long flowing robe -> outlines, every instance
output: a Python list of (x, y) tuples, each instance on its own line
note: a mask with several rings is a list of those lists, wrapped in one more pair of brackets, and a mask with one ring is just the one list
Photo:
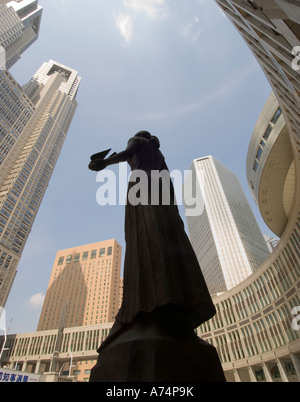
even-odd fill
[[(184, 228), (174, 197), (174, 191), (163, 155), (154, 143), (143, 138), (134, 138), (136, 150), (133, 156), (128, 162), (131, 168), (133, 176), (139, 176), (138, 172), (143, 172), (143, 178), (148, 177), (148, 183), (142, 179), (139, 186), (133, 181), (129, 181), (125, 220), (125, 232), (126, 248), (124, 266), (124, 285), (123, 302), (115, 320), (122, 324), (127, 324), (133, 321), (138, 313), (149, 313), (160, 307), (171, 305), (180, 307), (185, 314), (190, 325), (195, 328), (211, 318), (215, 313), (215, 308), (210, 296), (196, 256)], [(167, 202), (166, 192), (168, 192), (170, 203)], [(135, 202), (139, 196), (141, 202)], [(158, 178), (159, 171), (163, 178)], [(140, 191), (135, 191), (139, 187)]]

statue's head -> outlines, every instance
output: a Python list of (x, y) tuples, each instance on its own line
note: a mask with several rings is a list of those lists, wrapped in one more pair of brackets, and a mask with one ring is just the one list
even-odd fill
[(152, 136), (148, 131), (139, 131), (136, 135), (135, 133), (135, 137), (140, 137), (150, 140)]
[(154, 146), (158, 148), (160, 147), (160, 143), (158, 138), (156, 136), (152, 136), (148, 131), (140, 131), (134, 136), (137, 137), (138, 137), (146, 139), (150, 141)]

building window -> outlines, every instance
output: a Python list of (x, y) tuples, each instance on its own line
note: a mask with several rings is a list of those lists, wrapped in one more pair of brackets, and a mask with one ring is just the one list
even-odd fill
[(90, 256), (91, 259), (95, 259), (97, 255), (97, 250), (92, 250), (91, 253), (91, 258)]
[(68, 255), (66, 259), (66, 264), (68, 264), (72, 262), (72, 255)]
[(263, 139), (267, 140), (268, 139), (271, 132), (273, 128), (273, 127), (270, 123), (269, 125), (265, 132), (263, 136)]
[(261, 147), (259, 147), (256, 157), (257, 160), (259, 161), (261, 157), (262, 153), (262, 151), (263, 151)]
[(82, 256), (82, 260), (87, 260), (88, 258), (88, 252), (84, 252)]
[(99, 252), (99, 257), (103, 257), (105, 254), (105, 248), (101, 248)]
[(63, 265), (64, 259), (64, 257), (60, 257), (58, 261), (58, 264), (56, 265), (60, 266)]
[(80, 260), (80, 253), (76, 254), (75, 254), (74, 258), (74, 262), (76, 262)]
[(275, 125), (278, 119), (282, 113), (281, 109), (279, 108), (276, 112), (274, 116), (271, 121), (274, 125)]
[(258, 368), (253, 371), (255, 371), (255, 375), (258, 382), (263, 381), (265, 381), (265, 376), (262, 368)]
[(112, 247), (108, 247), (107, 252), (107, 256), (112, 255)]
[(259, 165), (257, 161), (255, 160), (253, 169), (256, 173), (257, 172), (258, 166)]

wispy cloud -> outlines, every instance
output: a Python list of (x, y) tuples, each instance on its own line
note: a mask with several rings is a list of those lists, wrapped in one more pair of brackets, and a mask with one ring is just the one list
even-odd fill
[(44, 301), (45, 295), (39, 293), (30, 297), (30, 299), (28, 301), (30, 305), (34, 308), (38, 308), (41, 307)]
[(131, 39), (132, 35), (132, 19), (130, 15), (128, 14), (120, 14), (122, 13), (115, 15), (116, 25), (121, 34), (125, 39), (127, 43), (129, 43)]
[(242, 70), (236, 73), (234, 77), (230, 79), (222, 85), (211, 90), (207, 93), (199, 100), (195, 102), (186, 105), (180, 106), (170, 112), (173, 116), (180, 116), (188, 114), (195, 111), (200, 110), (212, 104), (217, 100), (221, 98), (227, 98), (233, 95), (234, 91), (235, 91), (255, 73), (258, 71), (258, 67), (256, 63), (253, 63)]
[(148, 15), (151, 19), (155, 19), (158, 15), (163, 16), (166, 14), (166, 10), (164, 6), (165, 4), (165, 0), (124, 0), (124, 5), (136, 13), (142, 12)]
[(202, 30), (200, 26), (200, 21), (198, 16), (195, 16), (192, 22), (183, 26), (181, 31), (183, 36), (189, 38), (191, 38), (191, 40), (195, 41), (198, 39), (202, 32)]
[[(134, 117), (143, 121), (150, 121), (154, 122), (165, 120), (169, 120), (183, 118), (195, 112), (199, 112), (221, 98), (226, 99), (230, 98), (238, 88), (246, 82), (251, 76), (259, 71), (258, 65), (254, 62), (244, 69), (235, 73), (236, 74), (221, 85), (214, 88), (203, 94), (201, 98), (192, 102), (180, 105), (171, 109), (162, 111), (149, 111), (144, 114), (140, 114)], [(126, 118), (130, 117), (127, 113)]]
[(137, 18), (141, 14), (145, 15), (152, 20), (159, 18), (165, 18), (168, 14), (168, 10), (166, 6), (165, 7), (166, 0), (123, 0), (124, 12), (119, 12), (115, 13), (115, 18), (116, 26), (121, 34), (124, 38), (127, 43), (129, 44), (132, 38), (133, 32), (133, 27), (134, 19)]

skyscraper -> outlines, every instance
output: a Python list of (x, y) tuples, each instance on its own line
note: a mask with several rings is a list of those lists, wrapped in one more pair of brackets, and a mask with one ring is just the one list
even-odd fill
[(291, 142), (299, 152), (300, 130), (300, 119), (299, 115), (300, 103), (299, 92), (300, 94), (300, 59), (299, 55), (300, 33), (300, 2), (293, 0), (215, 0), (221, 8), (250, 48), (257, 60), (273, 90), (285, 119)]
[[(208, 287), (211, 294), (221, 293), (230, 289), (241, 282), (260, 266), (269, 255), (264, 239), (248, 202), (236, 175), (213, 157), (209, 156), (194, 160), (191, 169), (196, 181), (199, 177), (203, 177), (202, 189), (198, 196), (203, 198), (204, 208), (201, 214), (197, 216), (187, 216), (187, 222), (191, 242), (199, 262)], [(202, 176), (197, 175), (197, 171), (202, 171)]]
[(38, 38), (42, 13), (42, 7), (38, 5), (38, 0), (17, 0), (13, 1), (5, 0), (0, 0), (0, 68), (4, 69), (8, 69), (20, 59), (22, 53)]
[(50, 60), (48, 63), (44, 63), (28, 84), (21, 88), (7, 71), (0, 71), (0, 220), (0, 306), (4, 306), (6, 301), (16, 273), (16, 269), (24, 247), (62, 147), (77, 106), (76, 95), (80, 81), (77, 71)]
[(55, 260), (42, 310), (38, 326), (38, 331), (60, 328), (72, 327), (112, 322), (119, 309), (120, 277), (121, 257), (121, 247), (115, 239), (100, 242), (58, 251)]
[(268, 248), (271, 254), (271, 252), (273, 252), (278, 244), (279, 240), (277, 238), (271, 237), (267, 235), (264, 235), (264, 238), (266, 242)]

